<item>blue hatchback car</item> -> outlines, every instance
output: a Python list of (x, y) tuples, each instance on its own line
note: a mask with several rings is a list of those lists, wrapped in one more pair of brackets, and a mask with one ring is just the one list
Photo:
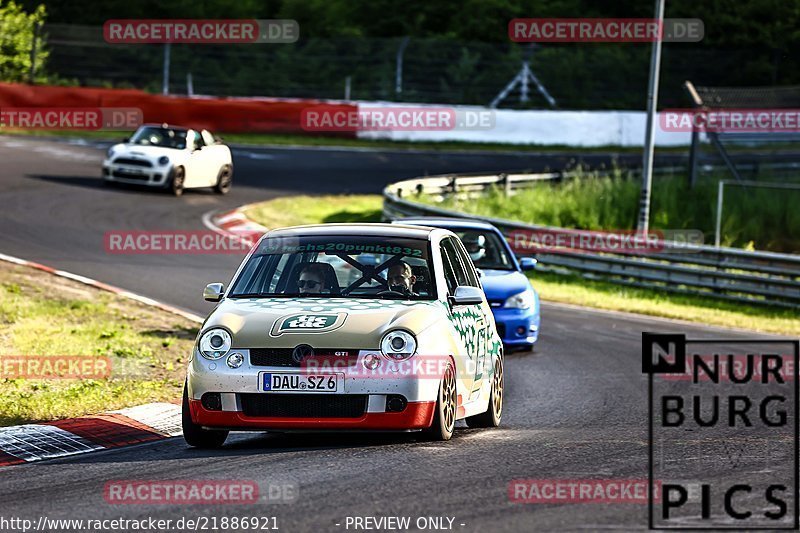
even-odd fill
[(496, 227), (488, 223), (476, 220), (453, 218), (415, 217), (394, 220), (395, 223), (438, 227), (448, 229), (460, 237), (481, 275), (481, 282), (493, 312), (498, 332), (507, 348), (532, 349), (538, 338), (540, 323), (540, 304), (538, 294), (522, 271), (534, 269), (537, 260), (530, 258), (517, 258), (502, 234)]

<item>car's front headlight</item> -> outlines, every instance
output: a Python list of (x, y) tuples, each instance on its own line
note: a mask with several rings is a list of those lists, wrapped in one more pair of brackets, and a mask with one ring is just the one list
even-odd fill
[(232, 342), (230, 333), (226, 330), (221, 328), (212, 328), (207, 331), (201, 336), (198, 344), (198, 348), (203, 357), (212, 360), (216, 360), (225, 356), (231, 348)]
[(158, 159), (158, 164), (162, 166), (169, 164), (170, 161), (168, 156), (163, 156)]
[(534, 294), (532, 290), (526, 288), (526, 290), (513, 295), (506, 299), (504, 306), (508, 308), (527, 309), (534, 305)]
[(409, 332), (402, 330), (395, 330), (389, 332), (384, 335), (381, 341), (381, 350), (384, 356), (394, 360), (404, 360), (409, 358), (416, 352), (417, 342), (414, 336)]
[(110, 159), (114, 156), (114, 146), (111, 146), (107, 151), (107, 158)]

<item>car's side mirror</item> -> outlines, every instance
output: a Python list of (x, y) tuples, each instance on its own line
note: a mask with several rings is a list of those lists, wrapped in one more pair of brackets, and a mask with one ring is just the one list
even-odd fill
[(221, 283), (211, 283), (206, 286), (203, 292), (203, 298), (207, 301), (214, 302), (218, 302), (222, 299), (224, 292), (224, 285)]
[(524, 271), (536, 269), (535, 268), (538, 262), (535, 258), (529, 257), (522, 257), (519, 261), (521, 269)]
[(448, 298), (449, 303), (453, 306), (480, 304), (483, 302), (483, 291), (479, 288), (468, 286), (457, 286), (452, 296), (451, 294)]
[(480, 278), (484, 277), (484, 273), (482, 269), (478, 268), (476, 268), (476, 271), (478, 275)]
[(122, 144), (126, 144), (129, 143), (130, 139), (129, 137), (125, 137), (120, 140), (121, 145)]

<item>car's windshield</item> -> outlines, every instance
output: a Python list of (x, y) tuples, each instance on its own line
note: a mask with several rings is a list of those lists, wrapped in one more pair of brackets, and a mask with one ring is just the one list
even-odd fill
[(435, 285), (427, 240), (374, 236), (327, 236), (274, 237), (263, 240), (256, 251), (249, 259), (233, 285), (229, 296), (234, 298), (255, 297), (321, 297), (372, 298), (406, 300), (435, 300)]
[(133, 135), (129, 142), (133, 144), (151, 146), (156, 146), (175, 149), (185, 149), (187, 131), (178, 129), (157, 127), (142, 127)]
[(453, 228), (453, 232), (457, 234), (464, 244), (476, 267), (484, 269), (511, 270), (515, 269), (506, 247), (499, 236), (495, 232), (488, 230), (466, 230)]

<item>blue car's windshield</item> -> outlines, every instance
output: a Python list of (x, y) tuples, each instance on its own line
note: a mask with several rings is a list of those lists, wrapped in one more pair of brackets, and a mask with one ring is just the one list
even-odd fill
[(337, 297), (418, 300), (431, 300), (436, 298), (428, 240), (372, 236), (302, 236), (298, 237), (274, 237), (263, 240), (258, 249), (250, 258), (234, 283), (229, 298), (259, 297)]
[(495, 232), (487, 230), (468, 230), (453, 228), (452, 231), (457, 234), (464, 244), (476, 267), (483, 269), (512, 270), (516, 269), (505, 245), (500, 238)]

